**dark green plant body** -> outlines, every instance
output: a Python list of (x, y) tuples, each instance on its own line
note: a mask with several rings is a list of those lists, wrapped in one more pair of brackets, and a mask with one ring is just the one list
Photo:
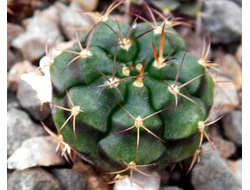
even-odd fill
[[(166, 32), (164, 36), (163, 57), (168, 56), (172, 50), (176, 48), (169, 58), (175, 58), (166, 62), (164, 66), (160, 68), (154, 66), (155, 57), (153, 53), (152, 42), (155, 46), (158, 56), (161, 39), (161, 33), (155, 35), (154, 30), (147, 33), (133, 42), (128, 50), (124, 49), (118, 44), (117, 48), (116, 57), (115, 78), (118, 80), (133, 76), (137, 76), (140, 70), (136, 71), (145, 61), (144, 79), (142, 88), (134, 85), (135, 81), (143, 78), (132, 78), (119, 82), (117, 89), (109, 86), (99, 87), (96, 86), (107, 84), (107, 80), (101, 73), (111, 80), (113, 76), (113, 67), (115, 51), (117, 36), (108, 26), (109, 26), (120, 35), (119, 27), (116, 21), (108, 20), (99, 24), (96, 30), (92, 29), (86, 40), (81, 43), (83, 48), (87, 46), (93, 31), (94, 33), (89, 50), (92, 55), (86, 58), (79, 58), (73, 62), (62, 72), (66, 65), (77, 56), (68, 52), (64, 52), (54, 59), (50, 69), (53, 91), (53, 104), (66, 108), (71, 109), (70, 97), (75, 106), (79, 106), (85, 113), (80, 112), (75, 118), (75, 130), (77, 138), (75, 138), (72, 119), (61, 129), (66, 120), (70, 117), (71, 112), (53, 107), (53, 117), (57, 128), (66, 143), (92, 163), (107, 171), (116, 171), (126, 168), (122, 158), (128, 163), (133, 161), (138, 165), (157, 163), (154, 167), (148, 167), (153, 170), (162, 168), (171, 163), (177, 163), (194, 154), (199, 147), (201, 134), (197, 122), (206, 120), (213, 101), (213, 92), (214, 84), (209, 72), (180, 89), (181, 93), (195, 101), (198, 105), (179, 95), (177, 106), (175, 104), (175, 96), (167, 84), (173, 85), (183, 60), (176, 85), (180, 86), (200, 75), (204, 74), (206, 69), (198, 63), (198, 59), (187, 53), (183, 40), (177, 35)], [(141, 119), (171, 106), (171, 107), (143, 121), (143, 125), (155, 135), (150, 134), (143, 128), (139, 127), (139, 145), (137, 141), (138, 135), (136, 126), (132, 130), (122, 131), (134, 126), (135, 121), (132, 117)], [(132, 31), (130, 36), (131, 40), (152, 28), (146, 23), (140, 23)], [(119, 23), (122, 32), (125, 37), (129, 31), (130, 25)], [(124, 68), (133, 65), (128, 76), (124, 74)], [(77, 43), (70, 51), (81, 52), (80, 47)], [(173, 28), (165, 25), (167, 31), (176, 32)], [(163, 23), (156, 23), (160, 26)], [(69, 94), (68, 98), (66, 89)]]

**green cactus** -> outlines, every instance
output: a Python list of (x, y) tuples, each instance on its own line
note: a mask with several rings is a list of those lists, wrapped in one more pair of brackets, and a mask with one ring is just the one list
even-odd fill
[(150, 23), (146, 21), (133, 27), (126, 24), (108, 19), (108, 15), (112, 10), (114, 4), (108, 10), (104, 17), (95, 25), (84, 40), (80, 42), (76, 31), (78, 42), (73, 47), (65, 51), (55, 58), (50, 66), (50, 70), (52, 85), (53, 118), (60, 136), (60, 141), (69, 146), (87, 161), (104, 170), (113, 174), (125, 171), (129, 169), (134, 169), (143, 174), (137, 167), (145, 166), (145, 170), (157, 170), (165, 167), (169, 164), (177, 163), (195, 154), (200, 147), (204, 135), (209, 139), (206, 134), (207, 118), (209, 118), (209, 111), (213, 103), (213, 93), (214, 83), (212, 78), (205, 67), (217, 68), (206, 60), (208, 50), (203, 52), (202, 58), (198, 59), (188, 53), (184, 42), (172, 26), (180, 24), (176, 21), (168, 22), (167, 21)]

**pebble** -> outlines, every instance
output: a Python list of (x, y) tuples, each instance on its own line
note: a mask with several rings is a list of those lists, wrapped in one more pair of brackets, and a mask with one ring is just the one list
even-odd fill
[(242, 6), (242, 0), (231, 0), (233, 1), (239, 5)]
[(227, 163), (230, 168), (232, 171), (235, 177), (241, 182), (242, 182), (242, 159), (240, 159), (236, 161), (227, 160)]
[(216, 119), (226, 113), (228, 113), (233, 110), (233, 109), (239, 105), (239, 100), (238, 95), (235, 84), (229, 80), (229, 79), (222, 75), (220, 75), (217, 77), (212, 73), (210, 73), (216, 81), (230, 81), (228, 82), (218, 82), (215, 84), (219, 86), (220, 87), (215, 87), (214, 90), (214, 103), (211, 109), (210, 114), (214, 113), (215, 110), (221, 102), (221, 106), (219, 108), (210, 120), (211, 121), (215, 120)]
[[(209, 152), (204, 152), (200, 154), (200, 162), (192, 169), (191, 176), (191, 182), (195, 190), (210, 190), (214, 189), (219, 190), (240, 190), (242, 189), (242, 185), (234, 175), (228, 166), (225, 160), (221, 158), (218, 152), (216, 151), (207, 151)], [(211, 148), (209, 142), (202, 144), (202, 148), (204, 148), (204, 150)]]
[(15, 94), (10, 92), (7, 92), (7, 111), (8, 111), (12, 108), (21, 109), (21, 106)]
[(36, 67), (32, 65), (29, 61), (25, 60), (24, 61), (18, 62), (13, 65), (7, 74), (7, 90), (10, 92), (16, 92), (17, 90), (18, 85), (20, 78), (22, 74), (27, 73), (34, 72), (36, 69)]
[(7, 48), (10, 48), (12, 40), (25, 31), (25, 30), (22, 26), (15, 24), (11, 23), (7, 23)]
[(61, 157), (60, 152), (56, 152), (56, 149), (58, 142), (54, 137), (50, 136), (44, 136), (42, 137), (34, 137), (26, 140), (22, 143), (21, 147), (16, 150), (12, 155), (12, 156), (8, 158), (8, 169), (12, 169), (23, 170), (31, 167), (38, 166), (45, 166), (62, 165), (66, 163), (62, 156)]
[(56, 43), (63, 41), (63, 37), (60, 33), (59, 26), (58, 28), (59, 22), (58, 11), (55, 6), (50, 6), (49, 8), (42, 11), (38, 10), (35, 11), (33, 17), (27, 22), (26, 20), (26, 28), (25, 32), (21, 34), (12, 41), (12, 46), (18, 49), (22, 52), (23, 56), (23, 58), (30, 61), (34, 61), (38, 59), (43, 55), (45, 54), (45, 45), (47, 40), (49, 46), (51, 46), (58, 35), (60, 35), (59, 36)]
[(13, 154), (16, 149), (20, 147), (23, 141), (32, 137), (39, 136), (47, 135), (46, 131), (39, 125), (35, 124), (30, 118), (26, 112), (13, 108), (11, 108), (7, 113), (7, 140), (8, 138), (7, 145), (7, 151), (8, 157)]
[[(179, 26), (177, 29), (177, 31), (183, 39), (185, 42), (189, 53), (196, 57), (197, 58), (201, 58), (202, 54), (203, 42), (203, 38), (201, 37), (196, 33), (192, 31), (190, 27), (183, 26)], [(210, 51), (208, 55), (207, 60), (209, 60), (211, 58), (212, 52)]]
[(242, 35), (242, 9), (240, 6), (233, 2), (229, 0), (218, 0), (214, 1), (208, 0), (204, 0), (203, 3), (202, 22), (202, 24), (206, 32), (206, 33), (210, 34), (211, 38), (211, 42), (216, 44), (219, 43), (230, 44), (228, 43), (236, 42), (240, 41), (240, 39)]
[(89, 189), (107, 190), (113, 190), (110, 185), (107, 184), (108, 180), (108, 177), (111, 177), (107, 175), (103, 175), (103, 174), (99, 172), (98, 174), (97, 170), (95, 170), (93, 166), (81, 160), (82, 161), (79, 161), (75, 162), (73, 166), (73, 170), (74, 170), (82, 174), (86, 179), (86, 188)]
[(7, 190), (62, 190), (61, 184), (59, 182), (54, 176), (45, 170), (39, 167), (34, 167), (36, 168), (31, 168), (24, 170), (18, 170), (14, 171), (8, 180), (7, 184), (8, 186)]
[(9, 49), (8, 47), (7, 52), (7, 71), (10, 70), (13, 65), (17, 62), (23, 61), (22, 60), (22, 55), (20, 51), (15, 49)]
[[(234, 83), (236, 87), (237, 92), (238, 91), (242, 89), (242, 69), (235, 56), (231, 54), (226, 54), (220, 59), (221, 61), (221, 65), (220, 70), (226, 74)], [(215, 60), (215, 62), (220, 63), (220, 61)]]
[[(46, 76), (41, 76), (37, 75), (34, 73), (27, 73), (29, 74), (25, 74), (21, 75), (18, 86), (17, 93), (17, 97), (20, 102), (20, 103), (25, 110), (31, 115), (33, 119), (38, 120), (36, 121), (44, 120), (50, 116), (51, 115), (51, 111), (49, 103), (47, 103), (51, 101), (51, 85), (50, 78)], [(43, 102), (42, 111), (41, 109), (41, 105)]]
[(168, 186), (166, 187), (160, 187), (160, 189), (158, 190), (183, 190), (183, 189), (176, 186)]
[(233, 111), (225, 115), (222, 119), (224, 135), (230, 140), (232, 141), (238, 146), (242, 145), (242, 111), (240, 110), (233, 110)]
[(114, 190), (155, 190), (160, 188), (160, 177), (158, 173), (156, 172), (152, 172), (148, 175), (150, 175), (158, 177), (158, 178), (151, 177), (147, 177), (141, 174), (135, 173), (133, 174), (132, 183), (129, 176), (116, 182), (114, 186)]
[(12, 40), (18, 36), (20, 34), (24, 32), (24, 28), (22, 26), (15, 24), (11, 23), (7, 23), (7, 56), (7, 67), (8, 71), (16, 62), (23, 60), (22, 59), (21, 53), (18, 50), (11, 48), (11, 44)]
[(235, 55), (237, 59), (238, 63), (242, 64), (242, 45), (243, 44), (239, 45), (236, 51), (236, 55)]
[(79, 13), (73, 11), (83, 11), (79, 5), (75, 2), (72, 2), (69, 6), (65, 6), (65, 5), (59, 2), (56, 2), (55, 5), (59, 12), (60, 23), (63, 34), (70, 40), (76, 40), (75, 27), (76, 24), (76, 28), (86, 29), (88, 30), (77, 31), (78, 33), (79, 38), (82, 39), (83, 35), (85, 37), (90, 29), (91, 26), (89, 25), (88, 21), (85, 20), (85, 15), (83, 16)]
[(62, 186), (63, 190), (85, 190), (86, 180), (84, 176), (76, 171), (71, 169), (52, 169), (50, 172), (58, 179)]
[(236, 148), (233, 142), (216, 137), (211, 137), (212, 142), (215, 143), (216, 147), (220, 146), (222, 147), (218, 149), (219, 153), (221, 157), (221, 158), (226, 159), (233, 155), (236, 151)]
[(233, 155), (236, 151), (236, 147), (232, 141), (225, 140), (222, 136), (219, 127), (220, 129), (220, 125), (218, 123), (212, 124), (214, 125), (209, 126), (207, 134), (208, 134), (210, 139), (215, 146), (218, 147), (222, 147), (218, 149), (219, 155), (220, 153), (221, 158), (226, 159)]
[(86, 0), (71, 0), (72, 2), (76, 2), (81, 8), (82, 9), (86, 11), (93, 11), (97, 8), (99, 1), (100, 0), (90, 0), (92, 1)]

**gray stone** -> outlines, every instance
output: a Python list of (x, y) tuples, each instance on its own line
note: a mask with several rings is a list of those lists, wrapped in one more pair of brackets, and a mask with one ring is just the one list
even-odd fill
[[(23, 74), (20, 78), (17, 91), (17, 97), (20, 102), (21, 106), (31, 115), (33, 119), (40, 121), (40, 120), (44, 120), (50, 116), (51, 112), (50, 106), (48, 102), (51, 101), (51, 84), (48, 77), (46, 76), (39, 76), (34, 73), (30, 73), (26, 74)], [(41, 108), (41, 104), (44, 103), (42, 107), (42, 110)]]
[(23, 61), (15, 63), (11, 68), (7, 74), (7, 90), (10, 92), (16, 92), (17, 90), (17, 88), (21, 75), (25, 73), (34, 72), (36, 69), (36, 67), (32, 65), (29, 61), (25, 60), (23, 60)]
[(54, 6), (50, 6), (49, 8), (42, 11), (38, 10), (36, 10), (32, 19), (25, 23), (27, 24), (25, 32), (21, 34), (12, 41), (12, 46), (18, 49), (22, 52), (23, 56), (23, 58), (27, 60), (32, 61), (36, 60), (45, 54), (45, 48), (46, 40), (50, 46), (51, 46), (59, 33), (59, 36), (56, 43), (63, 41), (63, 37), (60, 33), (60, 31), (58, 25), (58, 14), (57, 10)]
[(242, 6), (242, 0), (231, 0), (233, 1), (239, 5)]
[(21, 106), (15, 94), (13, 93), (9, 93), (8, 91), (7, 96), (7, 111), (11, 109), (12, 108), (20, 109), (21, 107)]
[(51, 136), (48, 136), (44, 137), (34, 137), (26, 140), (22, 143), (21, 147), (16, 150), (9, 158), (7, 162), (8, 164), (8, 169), (12, 169), (23, 170), (31, 167), (38, 166), (46, 166), (57, 165), (61, 165), (65, 164), (65, 160), (60, 154), (60, 152), (56, 152), (56, 148), (58, 143), (58, 140)]
[(242, 89), (242, 69), (235, 56), (231, 54), (226, 54), (220, 58), (219, 58), (218, 62), (216, 59), (215, 62), (220, 63), (220, 59), (221, 61), (221, 65), (220, 70), (227, 75), (229, 79), (231, 79), (234, 84), (235, 84), (237, 92), (238, 91)]
[(204, 0), (204, 9), (202, 12), (202, 24), (205, 29), (206, 33), (211, 35), (211, 42), (214, 43), (221, 43), (228, 44), (230, 43), (239, 41), (242, 35), (242, 8), (235, 3), (229, 0)]
[(222, 120), (223, 124), (223, 131), (225, 136), (232, 141), (237, 145), (239, 146), (242, 145), (242, 111), (240, 110), (233, 110), (233, 111), (225, 115)]
[(211, 73), (209, 74), (211, 74), (213, 78), (215, 83), (214, 94), (214, 102), (210, 112), (210, 114), (212, 114), (221, 102), (221, 104), (219, 108), (210, 120), (211, 121), (215, 120), (216, 119), (226, 113), (228, 113), (233, 110), (233, 109), (239, 105), (239, 99), (235, 84), (223, 75), (215, 76), (215, 74)]
[(22, 142), (27, 139), (33, 137), (38, 136), (42, 136), (47, 134), (45, 130), (40, 126), (38, 126), (32, 121), (31, 120), (26, 112), (12, 108), (7, 112), (7, 140), (8, 138), (7, 145), (7, 152), (8, 156), (12, 155), (15, 150), (20, 147)]
[(23, 27), (19, 25), (11, 23), (7, 23), (7, 47), (8, 49), (11, 45), (12, 40), (25, 31)]
[[(62, 31), (69, 40), (76, 40), (75, 27), (74, 27), (76, 24), (76, 28), (87, 29), (91, 30), (90, 29), (91, 27), (89, 24), (85, 19), (86, 16), (84, 17), (79, 13), (73, 11), (83, 11), (79, 5), (75, 2), (72, 2), (69, 6), (65, 6), (64, 4), (57, 2), (55, 5), (59, 11), (60, 19), (60, 24), (62, 28)], [(78, 33), (78, 34), (80, 38), (86, 36), (88, 32), (88, 31), (79, 30)]]
[(231, 141), (230, 141), (223, 139), (222, 135), (219, 128), (221, 126), (217, 123), (216, 123), (211, 126), (209, 126), (207, 134), (209, 135), (210, 140), (214, 143), (216, 147), (222, 147), (218, 149), (218, 151), (220, 155), (223, 159), (226, 159), (233, 155), (236, 151), (236, 147), (234, 143)]
[(239, 181), (241, 184), (242, 182), (242, 159), (238, 159), (240, 160), (234, 161), (228, 160), (227, 163), (230, 168), (232, 171), (234, 175)]
[(15, 49), (11, 48), (11, 44), (12, 40), (22, 33), (24, 32), (24, 28), (19, 25), (7, 22), (7, 70), (9, 70), (16, 62), (21, 61), (22, 57), (20, 52)]
[(22, 56), (21, 52), (15, 49), (12, 49), (8, 48), (7, 51), (7, 70), (11, 69), (12, 66), (16, 63), (22, 61)]
[(77, 171), (70, 169), (52, 169), (51, 172), (60, 182), (62, 186), (63, 190), (85, 190), (86, 180), (82, 174), (77, 172)]
[(8, 180), (8, 186), (7, 190), (62, 190), (62, 188), (60, 184), (56, 178), (51, 174), (43, 169), (39, 167), (35, 168), (32, 168), (20, 171), (21, 170), (17, 170), (13, 173), (12, 174)]
[[(225, 160), (222, 159), (217, 151), (210, 151), (206, 152), (200, 153), (200, 162), (193, 168), (191, 176), (191, 182), (194, 187), (195, 190), (210, 190), (214, 189), (219, 190), (240, 190), (242, 189), (242, 185), (234, 176), (232, 172), (228, 166)], [(205, 143), (202, 145), (202, 149), (206, 150), (210, 148), (210, 144), (209, 143)]]

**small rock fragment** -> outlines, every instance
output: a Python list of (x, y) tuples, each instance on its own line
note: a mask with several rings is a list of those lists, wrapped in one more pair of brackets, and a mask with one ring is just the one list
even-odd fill
[[(34, 73), (30, 73), (26, 74), (23, 74), (20, 78), (19, 85), (18, 83), (17, 98), (19, 99), (20, 103), (25, 110), (36, 120), (40, 121), (46, 119), (51, 113), (51, 111), (49, 103), (46, 103), (51, 101), (51, 85), (50, 78), (47, 76), (39, 76)], [(41, 111), (41, 105), (43, 102), (42, 109)]]
[[(155, 176), (155, 178), (153, 177), (148, 177), (141, 174), (135, 173), (137, 174), (133, 174), (132, 181), (131, 183), (131, 181), (129, 176), (124, 176), (124, 178), (120, 180), (115, 183), (114, 190), (155, 190), (160, 188), (160, 177), (158, 173), (157, 172), (153, 172), (148, 175)], [(130, 184), (132, 183), (132, 185)]]
[[(226, 74), (234, 83), (237, 91), (242, 89), (242, 69), (241, 67), (234, 56), (230, 54), (226, 54), (221, 58), (221, 65), (220, 70)], [(220, 63), (220, 62), (216, 60), (215, 62), (216, 62)]]
[(239, 5), (242, 6), (242, 0), (231, 0), (233, 1)]
[(59, 152), (56, 152), (56, 148), (58, 143), (54, 137), (50, 136), (45, 136), (47, 137), (34, 137), (26, 140), (22, 143), (21, 147), (16, 150), (8, 160), (8, 169), (12, 169), (23, 170), (31, 167), (38, 166), (46, 166), (57, 165), (61, 165), (65, 164), (65, 159), (61, 156)]
[(38, 126), (32, 121), (31, 120), (26, 112), (13, 108), (11, 108), (7, 113), (7, 140), (8, 138), (7, 145), (7, 150), (8, 156), (12, 155), (15, 150), (20, 147), (23, 141), (32, 137), (39, 136), (47, 135), (46, 131), (40, 126)]
[(22, 74), (27, 73), (34, 72), (36, 69), (36, 67), (32, 65), (29, 61), (25, 60), (24, 61), (15, 63), (11, 68), (7, 74), (7, 90), (12, 92), (16, 92), (19, 81)]
[[(217, 151), (210, 151), (208, 152), (204, 152), (200, 154), (200, 162), (193, 168), (191, 176), (191, 182), (194, 187), (195, 190), (206, 190), (219, 189), (236, 190), (240, 190), (242, 189), (242, 185), (234, 175), (226, 163), (226, 161), (222, 159), (219, 155)], [(209, 143), (205, 143), (202, 145), (202, 149), (206, 150), (211, 147)]]
[(59, 181), (61, 183), (63, 190), (85, 190), (86, 180), (82, 174), (77, 172), (77, 171), (70, 169), (52, 169), (51, 172)]
[(18, 49), (22, 52), (23, 56), (23, 58), (30, 61), (34, 61), (40, 58), (45, 52), (45, 48), (46, 40), (50, 46), (51, 45), (52, 45), (58, 34), (59, 36), (56, 43), (63, 41), (63, 37), (60, 33), (58, 25), (59, 19), (58, 15), (58, 11), (55, 6), (50, 6), (49, 8), (42, 11), (38, 10), (36, 10), (32, 19), (28, 24), (25, 32), (21, 34), (12, 41), (12, 46)]
[(241, 65), (242, 63), (242, 45), (239, 45), (236, 51), (236, 56), (237, 60)]
[(223, 130), (224, 134), (227, 138), (231, 140), (238, 146), (242, 145), (242, 111), (240, 110), (233, 110), (233, 111), (225, 115), (222, 120), (223, 124)]
[(13, 93), (8, 92), (7, 95), (7, 111), (11, 109), (12, 108), (20, 109), (21, 107), (21, 106), (15, 94)]
[(24, 32), (24, 28), (19, 25), (11, 23), (7, 23), (7, 69), (9, 69), (17, 62), (22, 60), (22, 57), (20, 52), (15, 49), (11, 49), (11, 44), (12, 40), (22, 33)]
[(23, 27), (19, 25), (11, 23), (7, 23), (7, 32), (8, 30), (7, 35), (7, 47), (8, 49), (11, 45), (12, 40), (25, 31)]
[(226, 159), (233, 155), (236, 151), (236, 148), (233, 142), (223, 139), (223, 138), (220, 132), (219, 127), (220, 127), (218, 123), (216, 123), (211, 126), (209, 126), (208, 131), (207, 133), (209, 137), (212, 142), (216, 147), (221, 147), (218, 149), (219, 155), (220, 153), (221, 158)]
[(235, 3), (229, 0), (219, 0), (213, 1), (209, 0), (205, 0), (203, 1), (204, 7), (203, 5), (202, 20), (202, 24), (205, 29), (206, 33), (210, 34), (212, 43), (221, 43), (228, 44), (230, 43), (239, 41), (242, 35), (242, 8)]
[(226, 159), (233, 155), (236, 151), (236, 148), (233, 142), (225, 140), (221, 138), (215, 137), (211, 137), (212, 142), (216, 144), (215, 145), (218, 147), (220, 146), (222, 147), (218, 149), (219, 153), (220, 154), (221, 158)]
[(100, 0), (90, 0), (92, 1), (86, 0), (71, 0), (72, 2), (76, 2), (81, 8), (82, 9), (86, 11), (93, 11), (97, 8), (99, 1)]
[(86, 188), (89, 189), (107, 190), (113, 190), (110, 185), (107, 184), (108, 180), (108, 176), (106, 175), (101, 174), (103, 173), (98, 173), (97, 170), (94, 169), (93, 166), (82, 161), (77, 161), (79, 162), (75, 162), (73, 166), (73, 170), (74, 170), (82, 174), (86, 179)]
[(234, 175), (240, 182), (241, 184), (242, 182), (242, 159), (240, 159), (236, 161), (227, 160), (227, 163), (230, 168), (232, 171)]
[(22, 57), (22, 55), (20, 51), (15, 49), (7, 49), (7, 71), (11, 69), (14, 64), (23, 60)]
[(81, 40), (81, 38), (86, 36), (91, 27), (88, 20), (84, 19), (87, 18), (89, 17), (86, 15), (80, 15), (82, 14), (75, 11), (83, 11), (83, 9), (81, 9), (77, 3), (73, 2), (68, 6), (66, 6), (63, 4), (59, 2), (58, 1), (55, 5), (59, 11), (60, 19), (60, 24), (62, 28), (62, 31), (69, 40), (76, 40), (75, 25), (79, 36)]
[(32, 168), (20, 171), (21, 170), (17, 170), (14, 172), (12, 174), (8, 180), (7, 189), (10, 190), (62, 190), (62, 188), (58, 180), (51, 174), (45, 170), (39, 167), (35, 167), (37, 168)]
[(210, 120), (211, 121), (215, 120), (216, 119), (222, 115), (231, 111), (236, 107), (239, 105), (239, 100), (237, 91), (234, 83), (229, 80), (229, 79), (222, 75), (216, 76), (215, 74), (211, 73), (209, 74), (211, 74), (213, 78), (215, 83), (214, 94), (214, 101), (210, 114), (212, 114), (221, 102), (221, 105), (217, 111)]

